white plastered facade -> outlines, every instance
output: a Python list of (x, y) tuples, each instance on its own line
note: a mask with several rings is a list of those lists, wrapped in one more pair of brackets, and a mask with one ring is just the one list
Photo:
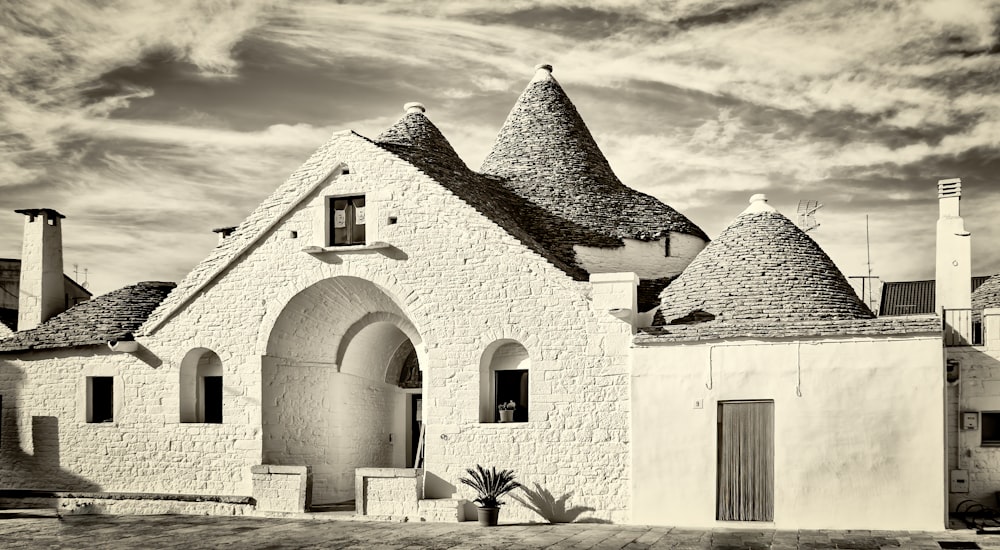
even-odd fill
[(834, 337), (810, 339), (749, 340), (644, 345), (636, 349), (632, 372), (633, 522), (704, 527), (730, 527), (751, 524), (716, 520), (718, 447), (718, 404), (724, 401), (773, 400), (774, 422), (774, 499), (773, 522), (764, 523), (778, 529), (896, 529), (939, 530), (945, 525), (944, 464), (942, 449), (944, 384), (941, 371), (941, 344), (939, 335), (913, 335), (897, 337)]

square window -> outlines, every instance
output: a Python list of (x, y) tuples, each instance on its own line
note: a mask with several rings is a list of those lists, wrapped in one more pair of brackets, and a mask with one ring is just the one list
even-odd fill
[[(495, 371), (495, 403), (497, 406), (514, 401), (515, 407), (513, 411), (513, 422), (528, 422), (528, 370), (518, 369), (516, 370), (501, 370)], [(496, 421), (501, 421), (501, 411), (495, 407)]]
[(87, 423), (109, 423), (114, 422), (114, 412), (113, 377), (87, 377)]
[(983, 411), (980, 416), (981, 442), (982, 446), (1000, 446), (1000, 412), (996, 411)]
[(204, 412), (203, 413), (203, 423), (223, 423), (223, 389), (222, 376), (206, 376), (202, 378)]
[(365, 225), (366, 221), (365, 206), (365, 195), (346, 197), (337, 197), (329, 199), (331, 225), (329, 244), (333, 246), (358, 245), (365, 244)]

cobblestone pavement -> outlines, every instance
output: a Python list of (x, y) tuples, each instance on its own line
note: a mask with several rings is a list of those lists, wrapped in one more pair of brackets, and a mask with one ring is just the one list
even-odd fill
[[(541, 548), (574, 549), (713, 549), (726, 550), (749, 549), (855, 549), (859, 550), (969, 548), (1000, 549), (1000, 535), (976, 535), (970, 531), (953, 531), (936, 533), (873, 531), (690, 530), (673, 528), (583, 524), (522, 524), (483, 528), (472, 522), (456, 524), (359, 522), (243, 517), (168, 516), (70, 516), (61, 518), (40, 512), (0, 513), (0, 548), (82, 548), (123, 549), (172, 548), (195, 549), (231, 547), (242, 549), (297, 548), (408, 549), (518, 549)], [(965, 546), (942, 546), (939, 541), (954, 541)]]

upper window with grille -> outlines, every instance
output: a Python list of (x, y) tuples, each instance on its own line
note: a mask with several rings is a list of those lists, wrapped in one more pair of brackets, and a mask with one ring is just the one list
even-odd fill
[(365, 244), (365, 195), (345, 197), (333, 197), (329, 199), (330, 212), (331, 216), (329, 245), (333, 246), (354, 245), (360, 245)]

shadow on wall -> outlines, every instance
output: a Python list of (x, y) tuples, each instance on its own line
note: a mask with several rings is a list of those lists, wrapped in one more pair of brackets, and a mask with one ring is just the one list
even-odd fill
[(583, 513), (595, 511), (593, 507), (577, 506), (567, 509), (566, 504), (572, 493), (565, 494), (557, 499), (549, 490), (543, 488), (537, 483), (533, 483), (534, 490), (528, 489), (525, 485), (521, 488), (526, 498), (515, 495), (511, 495), (513, 499), (540, 516), (550, 523), (611, 523), (606, 520), (591, 517), (579, 518)]
[(20, 430), (18, 420), (20, 403), (17, 389), (21, 387), (24, 377), (23, 372), (12, 366), (0, 365), (0, 395), (2, 399), (0, 406), (0, 486), (4, 489), (34, 489), (54, 491), (66, 490), (83, 491), (100, 491), (101, 487), (82, 477), (61, 468), (60, 463), (61, 452), (59, 418), (54, 416), (31, 416), (31, 437), (33, 453), (28, 454), (21, 446)]

